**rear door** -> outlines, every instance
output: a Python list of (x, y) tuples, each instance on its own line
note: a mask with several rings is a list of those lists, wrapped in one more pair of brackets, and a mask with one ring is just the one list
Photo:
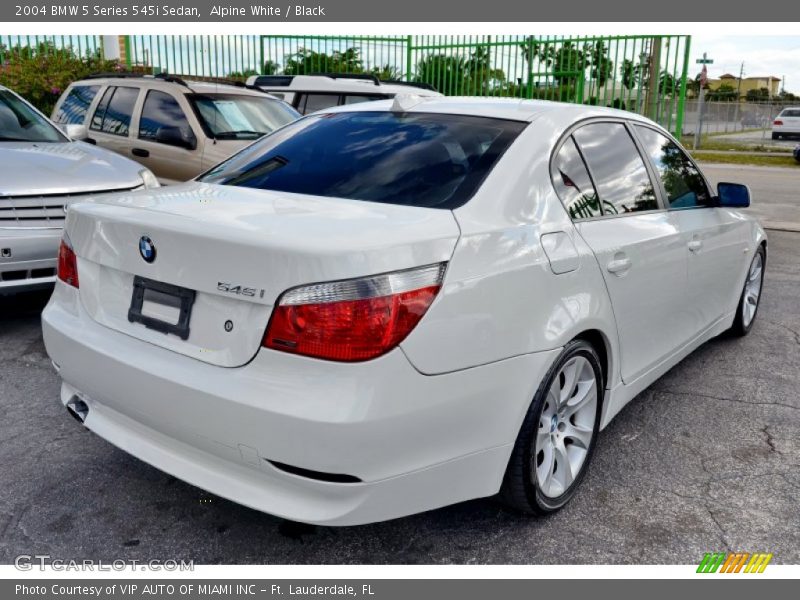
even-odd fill
[(684, 304), (691, 329), (699, 334), (732, 309), (738, 300), (743, 254), (746, 248), (746, 223), (734, 210), (712, 207), (713, 194), (697, 166), (674, 141), (649, 126), (637, 124), (634, 129), (659, 178), (664, 198), (669, 207), (670, 218), (680, 232), (688, 250), (688, 292)]
[[(613, 307), (619, 334), (621, 353), (620, 369), (623, 381), (629, 383), (655, 366), (688, 340), (689, 334), (683, 308), (684, 296), (687, 289), (687, 249), (679, 230), (661, 203), (660, 196), (627, 125), (621, 121), (591, 122), (575, 130), (572, 135), (577, 150), (585, 161), (592, 188), (573, 209), (568, 208), (576, 222), (577, 229), (594, 252), (600, 266)], [(577, 178), (566, 174), (572, 185), (577, 185)]]
[(126, 156), (130, 157), (132, 122), (140, 91), (137, 87), (112, 85), (107, 87), (98, 103), (88, 124), (89, 138), (98, 145)]
[(202, 169), (202, 149), (199, 140), (204, 139), (202, 132), (195, 132), (187, 117), (186, 109), (176, 97), (164, 91), (152, 89), (146, 91), (142, 107), (135, 139), (132, 143), (129, 156), (146, 166), (165, 184), (186, 181), (200, 173)]

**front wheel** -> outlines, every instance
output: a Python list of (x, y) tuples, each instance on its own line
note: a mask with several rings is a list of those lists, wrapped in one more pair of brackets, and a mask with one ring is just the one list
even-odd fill
[(574, 340), (567, 344), (542, 382), (529, 408), (515, 444), (503, 481), (500, 497), (509, 506), (526, 514), (545, 515), (560, 509), (571, 499), (584, 476), (594, 450), (599, 425), (603, 383), (602, 370), (598, 356), (591, 344), (582, 340)]
[(748, 334), (755, 320), (758, 310), (763, 284), (765, 260), (765, 251), (763, 246), (759, 246), (749, 268), (733, 324), (729, 332), (736, 336), (743, 336)]

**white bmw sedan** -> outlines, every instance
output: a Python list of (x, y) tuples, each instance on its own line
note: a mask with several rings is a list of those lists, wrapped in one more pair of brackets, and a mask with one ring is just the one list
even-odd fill
[(723, 182), (713, 191), (694, 162), (668, 132), (641, 116), (603, 108), (532, 101), (402, 97), (330, 109), (285, 126), (193, 181), (179, 186), (105, 197), (71, 206), (60, 251), (57, 288), (42, 317), (46, 348), (62, 378), (61, 401), (84, 425), (116, 446), (185, 481), (258, 510), (298, 521), (334, 525), (374, 522), (498, 493), (510, 506), (539, 516), (560, 509), (574, 494), (586, 472), (600, 432), (626, 403), (705, 341), (724, 332), (746, 335), (757, 316), (766, 256), (766, 237), (758, 223), (738, 210), (750, 203), (747, 187)]

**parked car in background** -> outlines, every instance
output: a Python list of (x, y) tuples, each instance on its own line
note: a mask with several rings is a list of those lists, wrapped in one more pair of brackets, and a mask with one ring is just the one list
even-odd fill
[(786, 137), (793, 137), (800, 136), (800, 107), (785, 107), (772, 123), (772, 139), (774, 140)]
[(183, 80), (172, 76), (145, 76), (127, 73), (99, 75), (72, 83), (63, 93), (53, 111), (53, 121), (64, 124), (84, 124), (88, 130), (87, 141), (109, 149), (133, 159), (152, 170), (163, 183), (174, 183), (190, 179), (228, 157), (263, 135), (299, 118), (299, 113), (286, 103), (261, 91), (233, 85)]
[(606, 108), (525, 100), (404, 97), (325, 110), (265, 137), (193, 181), (174, 188), (99, 198), (69, 211), (56, 290), (43, 314), (44, 343), (63, 380), (60, 399), (74, 417), (118, 447), (181, 479), (242, 504), (296, 521), (341, 525), (383, 520), (500, 492), (507, 504), (525, 513), (546, 514), (559, 509), (573, 496), (588, 468), (599, 432), (633, 398), (702, 343), (725, 331), (745, 335), (756, 319), (766, 258), (766, 235), (754, 217), (738, 210), (750, 204), (747, 186), (721, 182), (714, 192), (690, 155), (661, 127), (640, 115)]
[(380, 81), (376, 76), (365, 74), (341, 74), (331, 73), (312, 75), (271, 75), (251, 76), (247, 81), (248, 87), (257, 88), (283, 99), (304, 115), (335, 106), (392, 98), (400, 94), (413, 94), (426, 97), (433, 96), (443, 96), (430, 84), (395, 81)]
[[(67, 206), (94, 194), (157, 187), (159, 182), (149, 170), (134, 162), (104, 149), (71, 139), (25, 100), (7, 88), (0, 86), (0, 295), (52, 285), (55, 280), (57, 251), (62, 232)], [(66, 127), (69, 134), (80, 137), (83, 133), (83, 125), (71, 125)]]
[(794, 157), (797, 162), (800, 162), (800, 144), (794, 148), (794, 149), (793, 153)]

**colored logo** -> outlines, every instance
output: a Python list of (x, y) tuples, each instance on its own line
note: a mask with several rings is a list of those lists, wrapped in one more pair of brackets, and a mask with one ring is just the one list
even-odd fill
[(155, 261), (156, 255), (156, 248), (151, 239), (146, 236), (142, 236), (139, 241), (139, 251), (141, 256), (146, 262), (151, 263)]
[(773, 556), (773, 553), (720, 553), (706, 553), (699, 565), (696, 572), (701, 573), (763, 573)]

